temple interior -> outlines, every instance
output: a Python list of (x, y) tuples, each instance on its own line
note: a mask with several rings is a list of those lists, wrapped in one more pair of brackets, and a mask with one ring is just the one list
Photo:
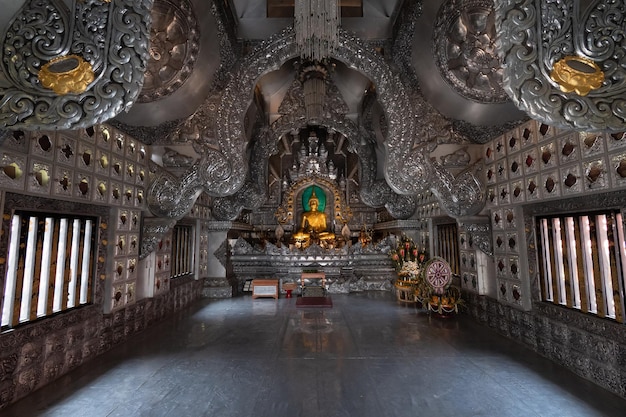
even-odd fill
[[(12, 415), (66, 415), (91, 403), (93, 415), (300, 415), (440, 415), (617, 416), (626, 406), (626, 10), (624, 0), (431, 0), (0, 0), (0, 211), (0, 409)], [(179, 368), (177, 373), (155, 373), (173, 390), (145, 389), (143, 359), (151, 355), (163, 358), (150, 369)], [(438, 378), (449, 363), (459, 367), (460, 383)], [(110, 397), (80, 392), (83, 385), (121, 392)], [(414, 389), (410, 397), (400, 396), (384, 382)], [(301, 388), (308, 400), (291, 400)], [(136, 374), (139, 385), (123, 382)], [(238, 359), (246, 363), (228, 374)], [(197, 373), (203, 384), (188, 380)]]

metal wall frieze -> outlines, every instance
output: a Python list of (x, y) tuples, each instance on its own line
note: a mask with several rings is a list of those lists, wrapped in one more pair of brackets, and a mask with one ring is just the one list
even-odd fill
[(532, 302), (541, 301), (541, 294), (540, 273), (538, 259), (538, 251), (535, 224), (535, 219), (531, 212), (524, 211), (524, 217), (523, 217), (527, 251), (527, 255), (529, 270), (528, 272), (530, 288), (530, 297)]
[(148, 208), (155, 216), (173, 219), (177, 220), (183, 217), (191, 208), (202, 191), (201, 176), (199, 172), (199, 162), (194, 163), (190, 169), (179, 179), (175, 177), (151, 162), (149, 174), (149, 185), (146, 191), (146, 203)]
[(456, 218), (478, 214), (484, 207), (486, 203), (486, 186), (472, 170), (480, 169), (482, 165), (475, 165), (455, 177), (437, 163), (433, 161), (434, 172), (438, 180), (434, 187), (429, 188), (440, 202), (440, 207), (450, 216)]
[(225, 269), (228, 267), (228, 254), (229, 248), (228, 239), (224, 239), (220, 245), (213, 254), (215, 257)]
[(206, 230), (212, 232), (210, 231), (221, 232), (228, 231), (234, 228), (235, 228), (235, 224), (233, 222), (229, 221), (208, 221), (205, 225)]
[[(541, 122), (567, 129), (595, 131), (622, 132), (626, 123), (626, 57), (623, 46), (626, 9), (623, 1), (607, 0), (596, 0), (587, 2), (564, 0), (505, 0), (496, 2), (496, 25), (498, 36), (498, 47), (504, 63), (503, 85), (516, 106)], [(554, 65), (565, 57), (585, 57), (595, 62), (604, 74), (604, 81), (599, 88), (592, 90), (585, 96), (576, 93), (562, 91), (558, 83), (550, 78)], [(583, 11), (583, 3), (587, 6)]]
[(176, 224), (176, 220), (172, 219), (154, 218), (144, 218), (143, 222), (141, 244), (139, 259), (143, 259), (156, 249), (159, 242), (168, 231)]
[[(13, 17), (2, 40), (0, 66), (1, 70), (0, 77), (9, 87), (0, 89), (0, 126), (26, 130), (47, 129), (72, 129), (85, 128), (103, 122), (128, 109), (136, 100), (140, 92), (148, 59), (149, 31), (151, 23), (150, 10), (154, 0), (116, 0), (109, 2), (94, 0), (72, 1), (72, 8), (68, 9), (63, 0), (28, 0)], [(56, 58), (75, 55), (89, 63), (94, 73), (94, 81), (87, 85), (84, 92), (59, 95), (43, 86), (37, 77), (44, 65)]]

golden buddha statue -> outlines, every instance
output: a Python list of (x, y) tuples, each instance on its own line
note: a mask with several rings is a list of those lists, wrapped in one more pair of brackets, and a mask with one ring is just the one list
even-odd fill
[(295, 235), (296, 239), (308, 238), (312, 235), (322, 240), (334, 239), (334, 234), (327, 231), (327, 218), (325, 212), (318, 211), (319, 207), (319, 200), (316, 195), (314, 189), (308, 201), (310, 210), (302, 213), (300, 227), (297, 234)]
[(318, 211), (319, 207), (319, 201), (314, 190), (308, 202), (310, 209), (310, 211), (303, 212), (301, 220), (300, 231), (305, 232), (313, 232), (320, 233), (326, 231), (327, 226), (326, 221), (326, 217), (325, 213)]

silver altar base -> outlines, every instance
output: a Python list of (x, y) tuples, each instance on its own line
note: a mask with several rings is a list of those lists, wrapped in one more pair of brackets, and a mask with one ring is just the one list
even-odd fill
[(262, 247), (255, 247), (240, 237), (231, 249), (231, 261), (240, 292), (246, 279), (265, 278), (279, 279), (281, 293), (285, 293), (281, 287), (286, 283), (292, 282), (296, 284), (296, 294), (300, 294), (301, 278), (302, 272), (313, 271), (324, 272), (326, 276), (326, 291), (332, 294), (355, 292), (370, 290), (391, 291), (396, 275), (388, 254), (392, 246), (385, 239), (377, 244), (363, 247), (359, 244), (348, 247), (329, 249), (324, 249), (316, 245), (311, 246), (303, 250), (276, 246), (268, 242)]
[(212, 299), (231, 298), (233, 295), (233, 291), (232, 286), (229, 281), (225, 278), (206, 278), (203, 285), (202, 294), (204, 298), (214, 298)]

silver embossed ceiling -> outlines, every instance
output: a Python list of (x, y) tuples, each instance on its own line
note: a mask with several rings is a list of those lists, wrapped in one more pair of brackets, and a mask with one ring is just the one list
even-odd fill
[[(345, 1), (341, 26), (384, 55), (423, 98), (467, 140), (476, 143), (484, 142), (525, 117), (508, 99), (501, 86), (501, 73), (494, 47), (494, 25), (492, 1), (486, 0), (465, 1), (367, 0)], [(234, 65), (262, 41), (293, 23), (292, 17), (266, 17), (293, 13), (288, 1), (235, 0), (217, 3), (214, 9), (209, 2), (197, 0), (156, 0), (153, 9), (151, 57), (143, 90), (138, 101), (129, 111), (118, 116), (115, 121), (137, 136), (144, 135), (147, 142), (163, 140), (155, 137), (154, 132), (170, 133), (205, 102), (208, 96), (217, 90), (224, 76), (219, 67)], [(260, 77), (255, 90), (255, 97), (250, 98), (271, 124), (278, 116), (278, 109), (296, 75), (293, 61)], [(331, 77), (350, 110), (346, 117), (356, 119), (371, 81), (357, 70), (338, 64)]]

